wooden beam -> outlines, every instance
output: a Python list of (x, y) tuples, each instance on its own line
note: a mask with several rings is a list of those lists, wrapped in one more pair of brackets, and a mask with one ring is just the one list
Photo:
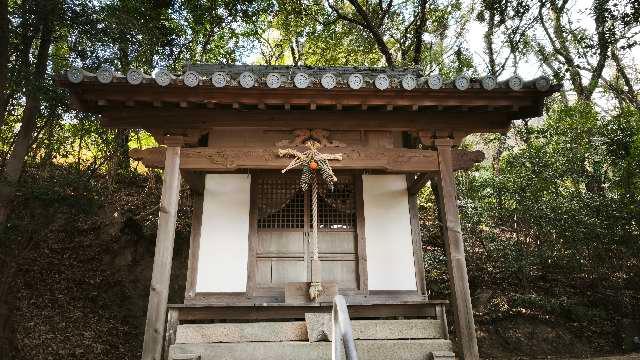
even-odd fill
[[(331, 311), (331, 303), (321, 303), (298, 305), (259, 303), (244, 304), (235, 302), (226, 306), (199, 304), (195, 306), (187, 304), (171, 305), (178, 309), (178, 317), (179, 321), (226, 320), (258, 320), (281, 319), (303, 319), (306, 313), (327, 313)], [(410, 317), (436, 317), (436, 303), (427, 302), (417, 303), (404, 303), (400, 300), (394, 299), (390, 301), (378, 303), (374, 301), (363, 304), (357, 300), (355, 296), (347, 296), (348, 304), (349, 316), (363, 318), (373, 318), (403, 316)]]
[(174, 242), (180, 187), (180, 163), (181, 151), (180, 147), (168, 147), (165, 152), (164, 161), (164, 173), (157, 233), (148, 307), (143, 347), (142, 360), (160, 360), (162, 354), (165, 324)]
[(185, 302), (194, 299), (196, 292), (197, 272), (199, 255), (201, 232), (202, 218), (204, 197), (203, 193), (192, 193), (192, 208), (193, 206), (190, 240), (188, 264), (185, 291)]
[(105, 109), (101, 114), (101, 121), (104, 126), (111, 128), (174, 128), (207, 129), (216, 127), (289, 129), (302, 128), (321, 128), (339, 130), (392, 130), (445, 129), (449, 132), (464, 130), (468, 133), (481, 132), (502, 131), (509, 128), (512, 114), (505, 112), (469, 112), (465, 113), (453, 111), (363, 111), (318, 110), (314, 111), (294, 110), (249, 110), (217, 109), (213, 113), (211, 109), (193, 107), (187, 108), (129, 108), (124, 107)]
[[(438, 170), (437, 152), (432, 150), (393, 148), (346, 147), (344, 148), (333, 148), (332, 152), (340, 153), (344, 156), (342, 161), (330, 161), (334, 169), (339, 170), (367, 169), (393, 173), (399, 173), (434, 172)], [(227, 172), (243, 169), (264, 169), (279, 170), (285, 167), (292, 160), (278, 156), (278, 148), (211, 148), (202, 147), (198, 148), (182, 148), (180, 166), (182, 170), (194, 171)], [(151, 168), (162, 168), (165, 151), (164, 147), (143, 149), (132, 149), (129, 154), (134, 160), (142, 161), (145, 166)], [(453, 165), (455, 170), (466, 169), (483, 160), (485, 155), (480, 151), (474, 151), (454, 150), (454, 161)], [(298, 149), (304, 152), (304, 147)]]
[(453, 300), (452, 304), (455, 317), (455, 325), (458, 339), (462, 353), (462, 358), (466, 360), (475, 360), (479, 358), (468, 279), (459, 214), (457, 204), (452, 150), (450, 141), (438, 141), (437, 146), (437, 154), (440, 171), (440, 175), (438, 179), (438, 195), (440, 207), (440, 213), (447, 256), (450, 284)]

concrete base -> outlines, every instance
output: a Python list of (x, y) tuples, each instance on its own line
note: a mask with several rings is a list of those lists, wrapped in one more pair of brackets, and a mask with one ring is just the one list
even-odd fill
[(431, 359), (434, 360), (456, 360), (455, 354), (453, 352), (449, 351), (433, 351), (431, 355)]
[[(177, 359), (183, 354), (192, 354), (199, 355), (201, 360), (247, 360), (251, 359), (274, 360), (297, 359), (316, 360), (331, 360), (331, 342), (281, 342), (277, 343), (267, 342), (252, 342), (248, 343), (189, 344), (178, 344), (171, 346), (169, 359)], [(451, 341), (438, 339), (440, 340), (356, 340), (358, 355), (360, 360), (426, 360), (432, 351), (453, 351)]]

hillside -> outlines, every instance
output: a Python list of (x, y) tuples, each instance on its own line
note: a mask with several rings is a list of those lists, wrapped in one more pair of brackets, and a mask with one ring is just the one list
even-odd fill
[[(12, 234), (27, 234), (30, 241), (19, 260), (17, 292), (16, 324), (18, 359), (138, 359), (141, 351), (149, 283), (152, 263), (160, 179), (157, 173), (131, 176), (114, 184), (104, 183), (98, 178), (86, 179), (65, 166), (29, 171), (29, 180), (21, 190), (19, 214), (11, 225)], [(557, 356), (580, 357), (595, 354), (615, 353), (619, 348), (619, 333), (613, 321), (577, 321), (569, 315), (561, 318), (557, 314), (531, 313), (518, 315), (512, 308), (491, 309), (491, 302), (481, 300), (485, 293), (499, 291), (484, 283), (482, 289), (472, 289), (476, 310), (480, 350), (483, 357), (524, 358), (535, 356)], [(180, 303), (183, 296), (188, 245), (190, 200), (186, 187), (182, 194), (180, 217), (176, 239), (170, 302)]]

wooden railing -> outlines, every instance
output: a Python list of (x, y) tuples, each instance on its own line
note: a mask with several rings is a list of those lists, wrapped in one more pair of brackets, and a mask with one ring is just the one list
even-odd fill
[(342, 356), (342, 346), (344, 350), (347, 360), (357, 360), (358, 358), (352, 330), (351, 322), (345, 300), (342, 295), (336, 295), (333, 300), (332, 319), (332, 360), (340, 360)]

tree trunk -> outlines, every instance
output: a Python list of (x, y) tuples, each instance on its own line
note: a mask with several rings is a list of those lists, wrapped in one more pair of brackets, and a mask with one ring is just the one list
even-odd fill
[(14, 354), (16, 341), (15, 330), (15, 315), (17, 304), (17, 288), (13, 282), (15, 270), (15, 264), (7, 262), (1, 270), (4, 275), (0, 280), (0, 360), (11, 360), (15, 358)]
[(487, 28), (484, 35), (485, 50), (488, 58), (489, 71), (491, 75), (498, 76), (496, 69), (496, 62), (493, 35), (494, 37), (495, 14), (495, 8), (491, 5), (488, 10), (489, 16), (487, 20)]
[(614, 92), (618, 92), (618, 95), (622, 97), (626, 100), (637, 109), (640, 109), (640, 100), (634, 86), (633, 82), (626, 72), (625, 66), (622, 62), (618, 53), (618, 49), (614, 46), (612, 46), (611, 51), (611, 58), (614, 62), (616, 66), (616, 71), (618, 75), (622, 80), (627, 90), (623, 90), (620, 86), (620, 89), (615, 89)]
[[(113, 161), (111, 165), (111, 172), (114, 177), (114, 179), (119, 177), (128, 173), (130, 169), (129, 147), (130, 133), (130, 129), (117, 129), (114, 135)], [(123, 71), (127, 71), (130, 67), (129, 50), (129, 46), (127, 43), (123, 43), (118, 46), (119, 59), (120, 65)]]
[(112, 167), (113, 174), (117, 177), (124, 175), (128, 173), (130, 168), (129, 146), (130, 134), (130, 129), (118, 129), (115, 133), (114, 155), (114, 159)]
[(424, 32), (424, 28), (426, 24), (426, 16), (427, 0), (420, 0), (420, 2), (417, 16), (418, 20), (415, 30), (414, 35), (414, 46), (413, 65), (419, 66), (422, 60), (423, 42), (422, 36)]
[[(361, 26), (372, 36), (380, 52), (381, 52), (385, 59), (387, 66), (393, 68), (395, 64), (393, 56), (388, 46), (385, 41), (383, 36), (379, 28), (375, 26), (372, 19), (369, 14), (357, 0), (348, 0), (362, 20)], [(384, 11), (381, 5), (380, 11)]]
[(0, 0), (0, 128), (4, 125), (6, 117), (6, 111), (8, 103), (8, 70), (9, 56), (8, 52), (9, 36), (8, 2), (8, 0)]
[[(37, 120), (40, 110), (42, 89), (46, 73), (50, 47), (52, 43), (53, 29), (52, 16), (56, 2), (43, 2), (39, 14), (40, 25), (39, 27), (40, 39), (33, 73), (30, 78), (30, 83), (25, 96), (25, 102), (20, 129), (16, 135), (13, 147), (0, 180), (0, 235), (5, 231), (7, 220), (11, 212), (19, 179), (22, 173), (26, 157), (32, 143)], [(0, 360), (13, 360), (16, 340), (15, 326), (16, 288), (14, 283), (15, 263), (8, 259), (4, 262), (3, 276), (0, 280)], [(10, 246), (4, 241), (0, 245), (4, 249)], [(1, 240), (6, 240), (3, 236)]]
[[(393, 68), (395, 65), (394, 59), (392, 54), (384, 39), (383, 35), (380, 31), (384, 24), (384, 15), (380, 20), (380, 24), (376, 25), (370, 15), (357, 0), (348, 0), (355, 10), (358, 16), (362, 20), (358, 20), (343, 13), (335, 6), (331, 2), (327, 2), (330, 9), (336, 14), (338, 18), (358, 26), (367, 32), (368, 32), (375, 42), (378, 49), (384, 57), (388, 67)], [(388, 12), (388, 8), (386, 11), (380, 3), (380, 12)]]
[(23, 170), (26, 157), (31, 146), (37, 119), (40, 111), (41, 101), (41, 89), (45, 78), (50, 47), (51, 48), (53, 28), (49, 16), (52, 9), (45, 5), (43, 10), (43, 15), (41, 33), (34, 71), (31, 77), (32, 84), (27, 91), (25, 105), (22, 116), (21, 126), (15, 137), (14, 145), (7, 161), (4, 171), (0, 180), (0, 232), (4, 227), (12, 207), (18, 182)]

